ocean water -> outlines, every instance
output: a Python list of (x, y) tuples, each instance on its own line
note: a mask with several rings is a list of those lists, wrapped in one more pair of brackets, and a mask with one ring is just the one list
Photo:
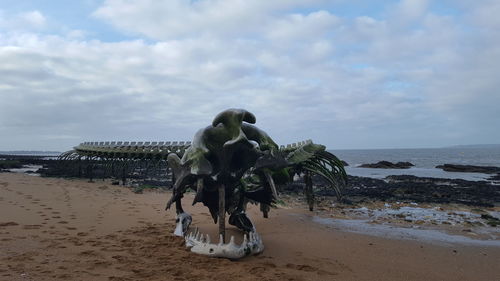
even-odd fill
[[(491, 175), (476, 173), (462, 173), (446, 172), (440, 169), (436, 169), (435, 166), (443, 164), (455, 164), (485, 166), (495, 166), (500, 167), (500, 146), (484, 148), (472, 148), (468, 147), (446, 148), (412, 149), (384, 149), (350, 150), (328, 150), (332, 153), (349, 164), (345, 171), (350, 175), (377, 178), (383, 178), (389, 175), (412, 175), (424, 177), (447, 178), (453, 178), (471, 180), (487, 180)], [(412, 162), (415, 166), (409, 169), (382, 169), (362, 168), (356, 167), (362, 164), (369, 163), (375, 163), (384, 160), (394, 162)]]

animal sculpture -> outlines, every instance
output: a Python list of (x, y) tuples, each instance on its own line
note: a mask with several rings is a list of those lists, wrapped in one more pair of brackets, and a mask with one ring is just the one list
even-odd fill
[[(283, 184), (291, 180), (293, 174), (304, 175), (306, 184), (306, 195), (311, 209), (314, 202), (312, 187), (312, 175), (318, 175), (327, 180), (340, 198), (340, 189), (347, 178), (342, 162), (335, 156), (325, 150), (325, 146), (306, 141), (286, 147), (280, 148), (267, 133), (255, 126), (256, 118), (253, 114), (243, 109), (229, 109), (220, 113), (213, 119), (212, 124), (199, 130), (195, 135), (191, 144), (182, 154), (170, 153), (167, 159), (175, 178), (172, 195), (166, 206), (167, 210), (175, 203), (177, 225), (174, 234), (185, 238), (186, 246), (191, 248), (192, 252), (210, 256), (237, 259), (262, 252), (264, 248), (263, 242), (254, 225), (246, 213), (247, 203), (260, 204), (260, 208), (266, 218), (272, 205), (278, 200), (277, 183)], [(196, 194), (192, 204), (201, 203), (207, 207), (215, 223), (219, 222), (219, 244), (211, 243), (210, 237), (196, 231), (188, 233), (192, 219), (191, 215), (183, 210), (181, 200), (188, 189), (195, 190)], [(229, 215), (228, 223), (234, 225), (244, 233), (243, 243), (239, 245), (234, 243), (234, 236), (225, 244), (225, 214)]]

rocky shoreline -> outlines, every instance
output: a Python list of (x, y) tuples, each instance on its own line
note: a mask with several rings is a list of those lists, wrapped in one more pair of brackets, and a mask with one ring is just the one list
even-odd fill
[[(347, 186), (343, 190), (343, 203), (352, 204), (356, 204), (375, 201), (390, 202), (423, 203), (460, 204), (471, 206), (490, 207), (495, 207), (500, 206), (500, 185), (487, 181), (472, 181), (456, 179), (420, 177), (409, 175), (392, 175), (382, 179), (354, 176), (348, 176)], [(319, 178), (315, 178), (317, 195), (331, 197), (335, 196), (335, 192), (328, 188), (328, 184)], [(302, 183), (297, 182), (288, 185), (283, 188), (285, 193), (299, 193), (303, 191)]]
[[(360, 203), (378, 200), (386, 202), (447, 203), (462, 204), (472, 206), (491, 207), (500, 206), (500, 173), (491, 176), (490, 181), (471, 181), (459, 179), (420, 177), (409, 175), (392, 175), (382, 179), (354, 176), (348, 176), (347, 186), (343, 190), (343, 203)], [(159, 179), (140, 179), (131, 178), (127, 184), (139, 193), (146, 188), (156, 188), (169, 189), (171, 184), (167, 181)], [(36, 172), (44, 176), (65, 177), (54, 172), (57, 164), (57, 160), (43, 160), (37, 159), (33, 162), (24, 159), (15, 164), (29, 165), (34, 163), (45, 167)], [(499, 167), (487, 167), (445, 164), (446, 169), (453, 170), (459, 172), (483, 172), (487, 171), (491, 174), (500, 171)], [(329, 188), (327, 183), (319, 177), (314, 177), (315, 193), (319, 196), (335, 196), (335, 192)], [(278, 187), (281, 193), (294, 195), (303, 192), (303, 178), (292, 183)], [(397, 166), (402, 170), (411, 167), (413, 163), (405, 162), (393, 163), (386, 161), (381, 161), (375, 164), (365, 164), (368, 165), (375, 165), (381, 168), (385, 168)]]
[[(486, 181), (470, 181), (459, 179), (431, 178), (407, 175), (393, 176), (385, 177), (384, 180), (360, 177), (349, 176), (349, 182), (347, 187), (344, 191), (345, 196), (350, 200), (357, 201), (361, 201), (377, 199), (383, 201), (396, 201), (425, 203), (454, 203), (475, 206), (493, 207), (500, 205), (500, 186), (492, 184)], [(329, 191), (318, 191), (326, 195)]]

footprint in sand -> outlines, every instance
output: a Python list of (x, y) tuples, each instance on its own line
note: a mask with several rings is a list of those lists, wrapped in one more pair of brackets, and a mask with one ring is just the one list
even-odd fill
[(0, 227), (13, 226), (15, 226), (20, 225), (18, 223), (14, 222), (10, 221), (12, 222), (0, 222)]
[(23, 228), (24, 229), (30, 230), (31, 229), (39, 229), (43, 226), (41, 225), (24, 225)]
[(286, 264), (287, 269), (288, 268), (300, 271), (311, 272), (315, 272), (320, 275), (337, 275), (338, 273), (326, 271), (312, 266), (301, 264), (293, 264), (290, 263)]

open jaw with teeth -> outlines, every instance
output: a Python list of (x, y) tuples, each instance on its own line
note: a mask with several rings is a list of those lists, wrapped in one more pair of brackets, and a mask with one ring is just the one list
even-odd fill
[[(167, 160), (175, 179), (172, 195), (166, 206), (167, 210), (175, 202), (177, 218), (177, 223), (174, 234), (185, 238), (186, 245), (192, 252), (209, 256), (236, 259), (262, 252), (264, 248), (262, 241), (253, 224), (246, 214), (246, 207), (248, 203), (260, 204), (260, 209), (266, 219), (270, 208), (277, 200), (276, 182), (283, 184), (291, 180), (294, 174), (305, 174), (307, 201), (313, 203), (311, 173), (322, 176), (330, 183), (339, 196), (338, 187), (346, 178), (342, 163), (333, 155), (325, 151), (325, 147), (308, 141), (282, 149), (263, 131), (251, 124), (255, 123), (255, 115), (243, 109), (229, 109), (218, 114), (210, 126), (199, 130), (195, 135), (191, 145), (183, 154), (177, 153), (169, 154)], [(196, 190), (193, 205), (200, 201), (208, 208), (215, 223), (219, 222), (219, 244), (211, 243), (210, 238), (197, 230), (187, 233), (192, 220), (191, 216), (182, 209), (181, 200), (188, 189)], [(229, 243), (225, 243), (225, 214), (229, 214), (228, 222), (244, 232), (243, 243), (236, 245), (232, 236)]]
[(209, 235), (201, 233), (198, 228), (188, 233), (189, 227), (192, 221), (192, 216), (185, 212), (178, 214), (176, 220), (176, 227), (174, 231), (174, 235), (184, 237), (186, 247), (190, 248), (191, 252), (212, 257), (235, 259), (239, 259), (251, 255), (259, 254), (264, 250), (264, 246), (259, 234), (256, 231), (254, 226), (249, 232), (244, 233), (242, 243), (238, 245), (235, 242), (235, 237), (231, 236), (229, 243), (225, 243), (224, 234), (219, 234), (219, 238), (218, 243), (213, 243)]
[(238, 246), (234, 241), (234, 236), (231, 236), (229, 243), (225, 244), (223, 234), (219, 234), (219, 243), (215, 244), (211, 242), (210, 236), (207, 234), (202, 234), (197, 227), (194, 231), (187, 234), (187, 231), (192, 220), (191, 215), (185, 212), (177, 214), (176, 225), (174, 232), (175, 236), (182, 236), (186, 242), (186, 247), (191, 248), (191, 252), (198, 254), (219, 258), (238, 259), (245, 257), (245, 256), (258, 254), (264, 251), (264, 245), (260, 236), (255, 229), (255, 227), (249, 232), (243, 236), (243, 242)]
[(237, 245), (234, 240), (234, 236), (231, 236), (229, 243), (224, 243), (224, 234), (219, 234), (219, 242), (216, 244), (211, 242), (209, 234), (202, 234), (197, 228), (188, 234), (187, 231), (192, 221), (191, 215), (183, 211), (182, 213), (178, 214), (176, 220), (176, 227), (173, 233), (177, 236), (184, 237), (186, 247), (190, 248), (192, 252), (213, 257), (233, 259), (238, 259), (250, 255), (259, 254), (264, 250), (264, 246), (259, 234), (258, 234), (253, 226), (250, 232), (244, 234), (243, 241), (240, 245)]
[(219, 235), (219, 240), (218, 244), (211, 243), (211, 240), (208, 234), (205, 235), (201, 234), (197, 229), (185, 237), (186, 247), (190, 247), (192, 252), (213, 257), (219, 257), (231, 259), (239, 259), (246, 256), (260, 253), (264, 250), (264, 246), (260, 237), (256, 231), (249, 232), (248, 237), (245, 233), (243, 241), (240, 245), (235, 244), (234, 240), (234, 236), (231, 236), (230, 242), (224, 245), (224, 239), (222, 235)]

